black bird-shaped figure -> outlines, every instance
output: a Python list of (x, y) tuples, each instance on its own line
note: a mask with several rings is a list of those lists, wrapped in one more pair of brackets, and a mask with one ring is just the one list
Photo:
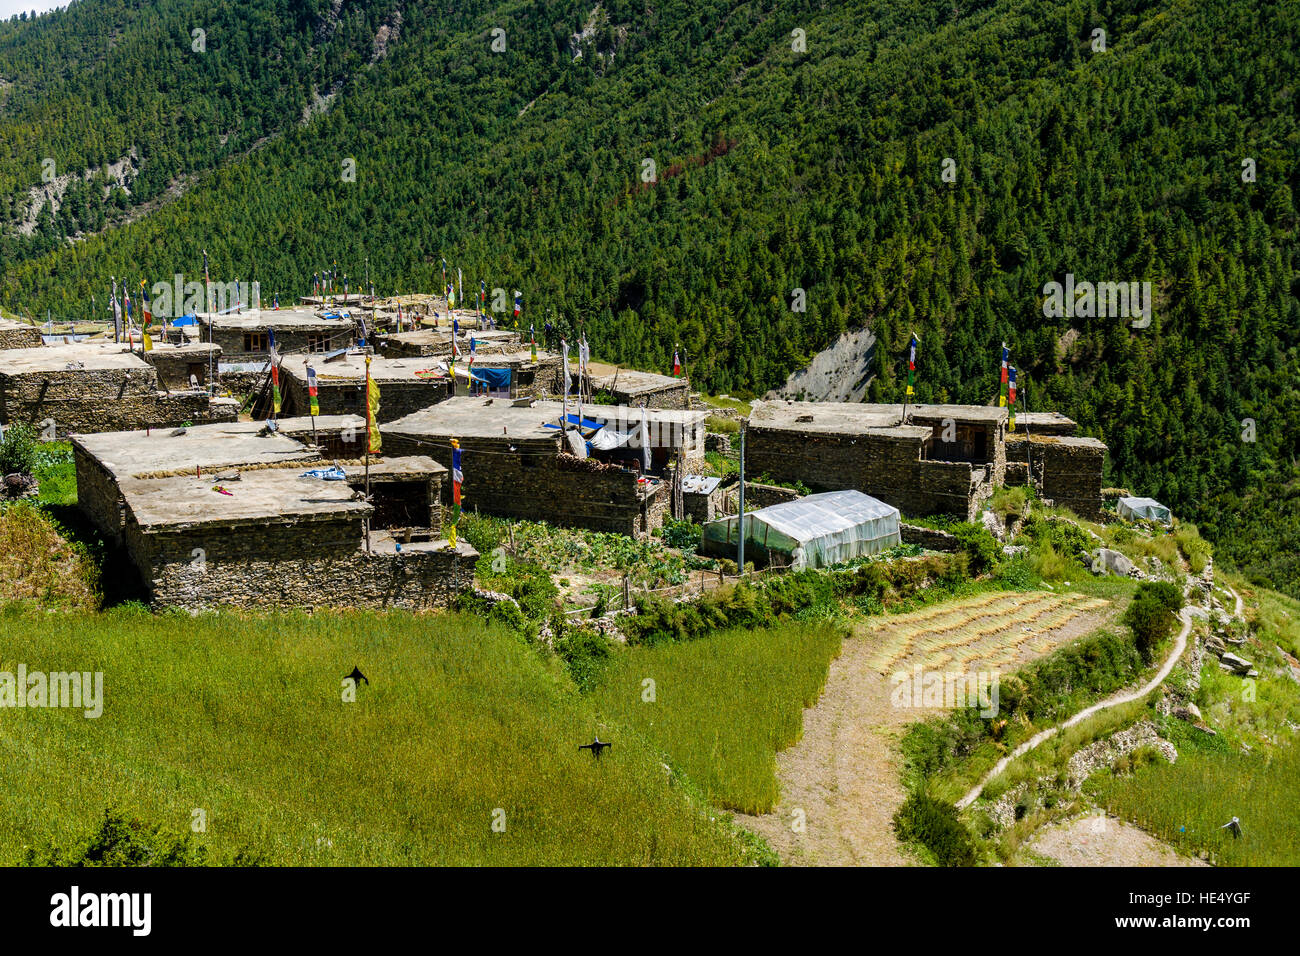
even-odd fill
[(612, 746), (611, 743), (600, 741), (597, 735), (592, 743), (580, 745), (578, 749), (587, 749), (591, 750), (593, 758), (598, 760), (601, 756), (604, 749)]
[(356, 666), (350, 674), (346, 676), (354, 681), (354, 686), (359, 687), (362, 682), (369, 684), (368, 680)]

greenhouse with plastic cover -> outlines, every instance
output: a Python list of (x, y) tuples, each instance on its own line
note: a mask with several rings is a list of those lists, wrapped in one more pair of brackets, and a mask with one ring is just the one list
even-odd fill
[[(787, 565), (795, 569), (824, 567), (880, 552), (900, 543), (900, 514), (897, 509), (858, 491), (845, 490), (817, 494), (755, 510), (744, 515), (745, 557), (759, 564)], [(740, 535), (741, 517), (731, 516), (707, 523), (703, 530), (701, 551), (707, 555), (735, 558)]]
[(1151, 498), (1139, 497), (1120, 497), (1117, 503), (1117, 511), (1120, 516), (1132, 521), (1145, 520), (1153, 521), (1167, 525), (1171, 523), (1171, 513), (1169, 508)]

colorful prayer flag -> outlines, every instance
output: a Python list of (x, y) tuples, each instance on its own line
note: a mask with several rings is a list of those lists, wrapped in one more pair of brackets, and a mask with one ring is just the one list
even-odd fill
[(144, 280), (141, 280), (140, 286), (141, 290), (142, 310), (142, 351), (150, 351), (153, 347), (150, 329), (153, 317)]
[(457, 528), (461, 514), (461, 500), (463, 476), (462, 455), (458, 440), (453, 438), (451, 442), (452, 448), (452, 487), (453, 513), (450, 525), (448, 539), (452, 548), (456, 547)]
[(1008, 395), (1009, 407), (1009, 431), (1015, 432), (1016, 415), (1015, 411), (1017, 391), (1016, 390), (1016, 377), (1017, 373), (1015, 367), (1009, 367), (1009, 374)]
[(310, 365), (306, 366), (307, 385), (310, 407), (309, 412), (312, 417), (320, 416), (318, 397), (318, 390), (316, 374), (314, 368)]
[(675, 349), (673, 359), (673, 366), (672, 375), (679, 378), (682, 374), (682, 368), (679, 357), (679, 353)]
[(279, 415), (282, 403), (279, 378), (279, 370), (280, 358), (275, 344), (274, 331), (268, 328), (268, 352), (269, 350), (273, 415)]
[(380, 391), (370, 372), (371, 356), (367, 354), (365, 363), (366, 377), (368, 450), (372, 454), (379, 453), (382, 449), (382, 443), (377, 420), (380, 407)]
[(513, 316), (516, 323), (517, 323), (521, 314), (522, 306), (522, 293), (518, 290), (514, 290), (514, 303)]
[(1005, 341), (1002, 344), (1002, 354), (1000, 378), (1000, 384), (999, 407), (1005, 407), (1007, 403), (1008, 379), (1008, 371), (1009, 353)]
[(910, 400), (914, 395), (914, 387), (916, 364), (917, 348), (920, 342), (914, 332), (912, 333), (909, 348), (908, 375), (906, 393), (906, 397)]

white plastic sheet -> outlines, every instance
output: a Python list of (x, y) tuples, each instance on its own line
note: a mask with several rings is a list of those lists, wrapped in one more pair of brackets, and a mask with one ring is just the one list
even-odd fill
[[(899, 510), (858, 491), (845, 490), (814, 495), (745, 513), (744, 520), (747, 553), (757, 557), (788, 556), (795, 569), (824, 567), (879, 552), (900, 543)], [(710, 554), (734, 555), (739, 538), (739, 515), (708, 522), (703, 531), (704, 549)]]
[(1120, 497), (1117, 503), (1117, 510), (1119, 515), (1130, 520), (1151, 520), (1166, 524), (1171, 523), (1171, 514), (1170, 509), (1151, 498), (1130, 497)]

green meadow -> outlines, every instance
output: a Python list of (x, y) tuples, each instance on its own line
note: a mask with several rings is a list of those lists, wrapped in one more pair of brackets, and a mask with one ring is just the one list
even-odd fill
[[(79, 710), (0, 709), (0, 757), (7, 781), (0, 798), (0, 865), (20, 862), (27, 847), (74, 845), (97, 827), (107, 809), (183, 834), (202, 809), (207, 830), (192, 837), (217, 863), (247, 852), (267, 863), (335, 865), (494, 864), (737, 865), (753, 860), (751, 845), (671, 779), (652, 744), (601, 721), (590, 701), (578, 694), (561, 668), (504, 630), (463, 614), (419, 617), (401, 614), (155, 615), (128, 606), (97, 614), (51, 614), (10, 605), (0, 617), (0, 670), (103, 671), (103, 716), (88, 720)], [(597, 733), (616, 744), (599, 762), (577, 747)], [(343, 679), (356, 666), (367, 676), (353, 704), (343, 701)]]

